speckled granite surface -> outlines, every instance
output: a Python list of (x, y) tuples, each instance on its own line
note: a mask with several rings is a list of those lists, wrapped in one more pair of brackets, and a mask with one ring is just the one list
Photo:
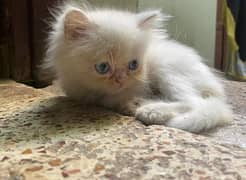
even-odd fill
[[(87, 108), (73, 102), (64, 97), (53, 94), (43, 90), (37, 90), (19, 84), (8, 82), (2, 82), (0, 85), (0, 179), (25, 179), (29, 180), (38, 179), (124, 179), (128, 180), (137, 179), (198, 179), (202, 180), (217, 179), (246, 179), (246, 150), (242, 147), (235, 146), (228, 144), (221, 144), (220, 138), (216, 138), (216, 132), (207, 133), (207, 137), (192, 134), (182, 131), (161, 126), (151, 126), (147, 127), (136, 121), (133, 118), (121, 116), (112, 112), (103, 110), (99, 108)], [(243, 116), (243, 112), (237, 112)]]

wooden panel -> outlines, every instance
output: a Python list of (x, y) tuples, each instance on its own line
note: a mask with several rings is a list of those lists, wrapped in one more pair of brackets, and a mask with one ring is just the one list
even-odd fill
[(31, 79), (31, 58), (30, 53), (29, 24), (28, 19), (29, 21), (28, 6), (28, 0), (23, 0), (19, 1), (13, 0), (9, 0), (10, 4), (11, 21), (12, 29), (13, 44), (14, 52), (14, 56), (12, 60), (11, 61), (11, 66), (10, 68), (11, 72), (11, 76), (14, 80), (19, 81), (26, 81)]
[(223, 68), (223, 55), (224, 46), (223, 48), (224, 40), (224, 24), (223, 20), (222, 3), (223, 3), (222, 0), (218, 0), (217, 3), (217, 17), (216, 34), (216, 42), (215, 59), (215, 68), (222, 70)]
[(8, 42), (0, 42), (0, 78), (8, 78), (6, 79), (10, 78), (10, 71), (9, 56), (9, 46)]
[(49, 9), (62, 2), (62, 0), (31, 0), (31, 5), (30, 3), (31, 12), (32, 36), (32, 40), (31, 44), (32, 48), (32, 72), (33, 78), (36, 84), (43, 87), (43, 83), (46, 84), (43, 78), (42, 77), (42, 73), (40, 70), (40, 66), (42, 63), (44, 58), (45, 52), (46, 43), (47, 33), (50, 29), (49, 28), (48, 22), (52, 20), (50, 14)]
[(229, 53), (228, 55), (229, 51), (229, 40), (227, 34), (227, 32), (225, 26), (223, 26), (223, 32), (222, 47), (222, 51), (221, 49), (222, 53), (221, 62), (221, 66), (220, 70), (225, 71), (226, 71), (226, 69), (228, 65), (227, 63), (228, 61)]
[(9, 18), (8, 13), (9, 15), (9, 10), (7, 5), (8, 1), (7, 0), (4, 0), (0, 1), (0, 40), (0, 78), (9, 78), (10, 76), (10, 72), (9, 53), (9, 39), (10, 35), (9, 30)]

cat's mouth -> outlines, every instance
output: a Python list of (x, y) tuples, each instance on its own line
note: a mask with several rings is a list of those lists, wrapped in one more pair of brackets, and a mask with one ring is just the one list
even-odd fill
[(113, 88), (115, 89), (114, 90), (110, 92), (113, 94), (117, 94), (120, 93), (125, 90), (127, 89), (127, 87), (123, 85), (119, 85)]

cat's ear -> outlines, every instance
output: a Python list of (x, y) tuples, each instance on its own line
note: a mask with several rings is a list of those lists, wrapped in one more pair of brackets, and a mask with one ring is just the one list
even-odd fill
[(82, 12), (78, 10), (71, 10), (65, 15), (64, 24), (64, 30), (65, 38), (69, 40), (76, 40), (80, 38), (84, 38), (82, 37), (85, 36), (90, 26), (90, 22), (87, 16)]
[(139, 28), (146, 30), (157, 28), (158, 28), (163, 25), (161, 24), (166, 20), (160, 10), (151, 10), (149, 11), (145, 11), (138, 14), (137, 15), (137, 19)]

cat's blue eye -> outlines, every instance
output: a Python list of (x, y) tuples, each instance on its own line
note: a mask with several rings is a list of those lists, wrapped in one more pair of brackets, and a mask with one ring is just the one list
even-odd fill
[(109, 63), (105, 62), (97, 64), (95, 66), (96, 71), (100, 74), (104, 74), (108, 73), (108, 72), (110, 68), (110, 67)]
[(137, 60), (135, 59), (131, 61), (130, 61), (128, 65), (128, 68), (133, 71), (137, 69), (139, 65)]

